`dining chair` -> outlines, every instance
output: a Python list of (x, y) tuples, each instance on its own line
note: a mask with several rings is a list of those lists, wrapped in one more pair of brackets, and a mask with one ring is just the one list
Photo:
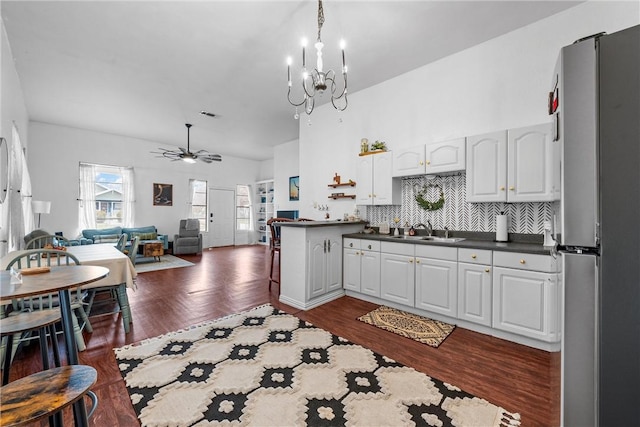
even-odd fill
[[(20, 270), (25, 268), (80, 265), (80, 261), (72, 254), (62, 250), (42, 249), (19, 251), (6, 265), (7, 270), (15, 269)], [(4, 315), (16, 315), (20, 313), (28, 314), (38, 310), (45, 310), (59, 307), (58, 293), (52, 293), (40, 296), (13, 300), (9, 307), (4, 308)], [(79, 286), (72, 295), (71, 302), (73, 328), (77, 343), (78, 351), (83, 351), (86, 347), (82, 333), (82, 329), (92, 332), (91, 324), (85, 311), (83, 300), (86, 294)], [(2, 347), (1, 355), (12, 360), (19, 345), (8, 349), (9, 341), (7, 337), (6, 344)], [(30, 334), (19, 334), (17, 344), (31, 339)], [(37, 325), (29, 330), (38, 330), (43, 325)], [(78, 315), (82, 321), (82, 326), (78, 321)]]
[(52, 235), (40, 235), (26, 242), (25, 249), (37, 249), (46, 248), (47, 245), (50, 245), (50, 248), (65, 246), (71, 246), (70, 240), (62, 236)]
[(123, 233), (124, 234), (121, 234), (118, 240), (115, 245), (115, 248), (119, 250), (120, 252), (124, 252), (126, 244), (126, 241), (127, 235)]
[(131, 244), (129, 249), (128, 250), (127, 254), (129, 257), (133, 265), (134, 265), (135, 267), (138, 250), (140, 240), (139, 236), (134, 236), (131, 241)]
[[(292, 219), (286, 218), (275, 217), (271, 218), (267, 221), (267, 224), (270, 228), (270, 249), (271, 261), (270, 265), (269, 288), (270, 291), (272, 282), (280, 284), (280, 266), (281, 262), (280, 253), (281, 244), (280, 237), (280, 227), (277, 223), (286, 222), (292, 222)], [(278, 253), (279, 258), (278, 267), (278, 281), (273, 278), (274, 261), (275, 253)]]

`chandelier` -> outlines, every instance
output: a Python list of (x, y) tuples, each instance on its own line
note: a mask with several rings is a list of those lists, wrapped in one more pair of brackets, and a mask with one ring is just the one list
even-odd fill
[(324, 45), (321, 39), (321, 31), (324, 20), (324, 15), (322, 1), (318, 0), (318, 27), (317, 40), (314, 46), (317, 51), (316, 67), (310, 71), (306, 69), (306, 39), (302, 39), (302, 59), (301, 82), (303, 90), (303, 99), (299, 102), (293, 101), (291, 97), (292, 86), (291, 71), (292, 60), (289, 56), (287, 60), (288, 84), (288, 93), (287, 97), (290, 104), (296, 107), (295, 119), (299, 119), (298, 107), (304, 105), (304, 110), (307, 115), (311, 114), (314, 108), (316, 95), (322, 96), (325, 90), (329, 89), (331, 94), (331, 103), (337, 110), (342, 111), (346, 109), (348, 104), (347, 99), (347, 67), (345, 64), (345, 41), (341, 40), (340, 45), (342, 57), (342, 74), (344, 83), (340, 92), (336, 83), (336, 73), (331, 69), (325, 72), (323, 68), (322, 49)]

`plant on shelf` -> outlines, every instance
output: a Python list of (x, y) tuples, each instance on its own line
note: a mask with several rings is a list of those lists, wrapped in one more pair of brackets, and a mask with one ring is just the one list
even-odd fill
[(384, 141), (380, 141), (376, 140), (375, 142), (371, 144), (371, 150), (379, 150), (386, 151), (387, 149), (386, 144)]

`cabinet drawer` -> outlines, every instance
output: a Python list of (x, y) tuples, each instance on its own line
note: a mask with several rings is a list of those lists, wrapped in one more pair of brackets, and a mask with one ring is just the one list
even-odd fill
[(551, 256), (522, 253), (506, 252), (495, 251), (493, 255), (493, 265), (499, 267), (515, 268), (516, 269), (554, 273), (557, 271), (557, 260)]
[(360, 249), (361, 241), (360, 239), (347, 238), (343, 238), (343, 247), (345, 248), (356, 249)]
[(492, 264), (492, 251), (488, 250), (471, 249), (463, 248), (458, 248), (458, 261), (467, 263), (476, 264)]
[(418, 257), (437, 259), (443, 260), (456, 261), (457, 259), (457, 253), (458, 249), (454, 247), (450, 247), (423, 245), (416, 245), (415, 254)]
[(360, 249), (368, 251), (374, 251), (379, 252), (380, 250), (380, 241), (372, 240), (360, 240)]
[(396, 254), (401, 255), (414, 256), (415, 246), (414, 244), (402, 243), (389, 242), (383, 241), (380, 245), (380, 251), (385, 253)]

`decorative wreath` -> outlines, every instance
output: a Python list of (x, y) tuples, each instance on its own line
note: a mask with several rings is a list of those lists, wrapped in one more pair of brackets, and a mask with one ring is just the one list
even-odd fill
[[(444, 205), (445, 200), (444, 195), (442, 188), (439, 184), (428, 184), (422, 187), (422, 191), (417, 191), (416, 194), (415, 199), (419, 206), (424, 209), (428, 211), (433, 211), (441, 209)], [(429, 201), (424, 198), (425, 193), (427, 192), (429, 188), (435, 188), (439, 190), (440, 196), (438, 200), (433, 202)]]

